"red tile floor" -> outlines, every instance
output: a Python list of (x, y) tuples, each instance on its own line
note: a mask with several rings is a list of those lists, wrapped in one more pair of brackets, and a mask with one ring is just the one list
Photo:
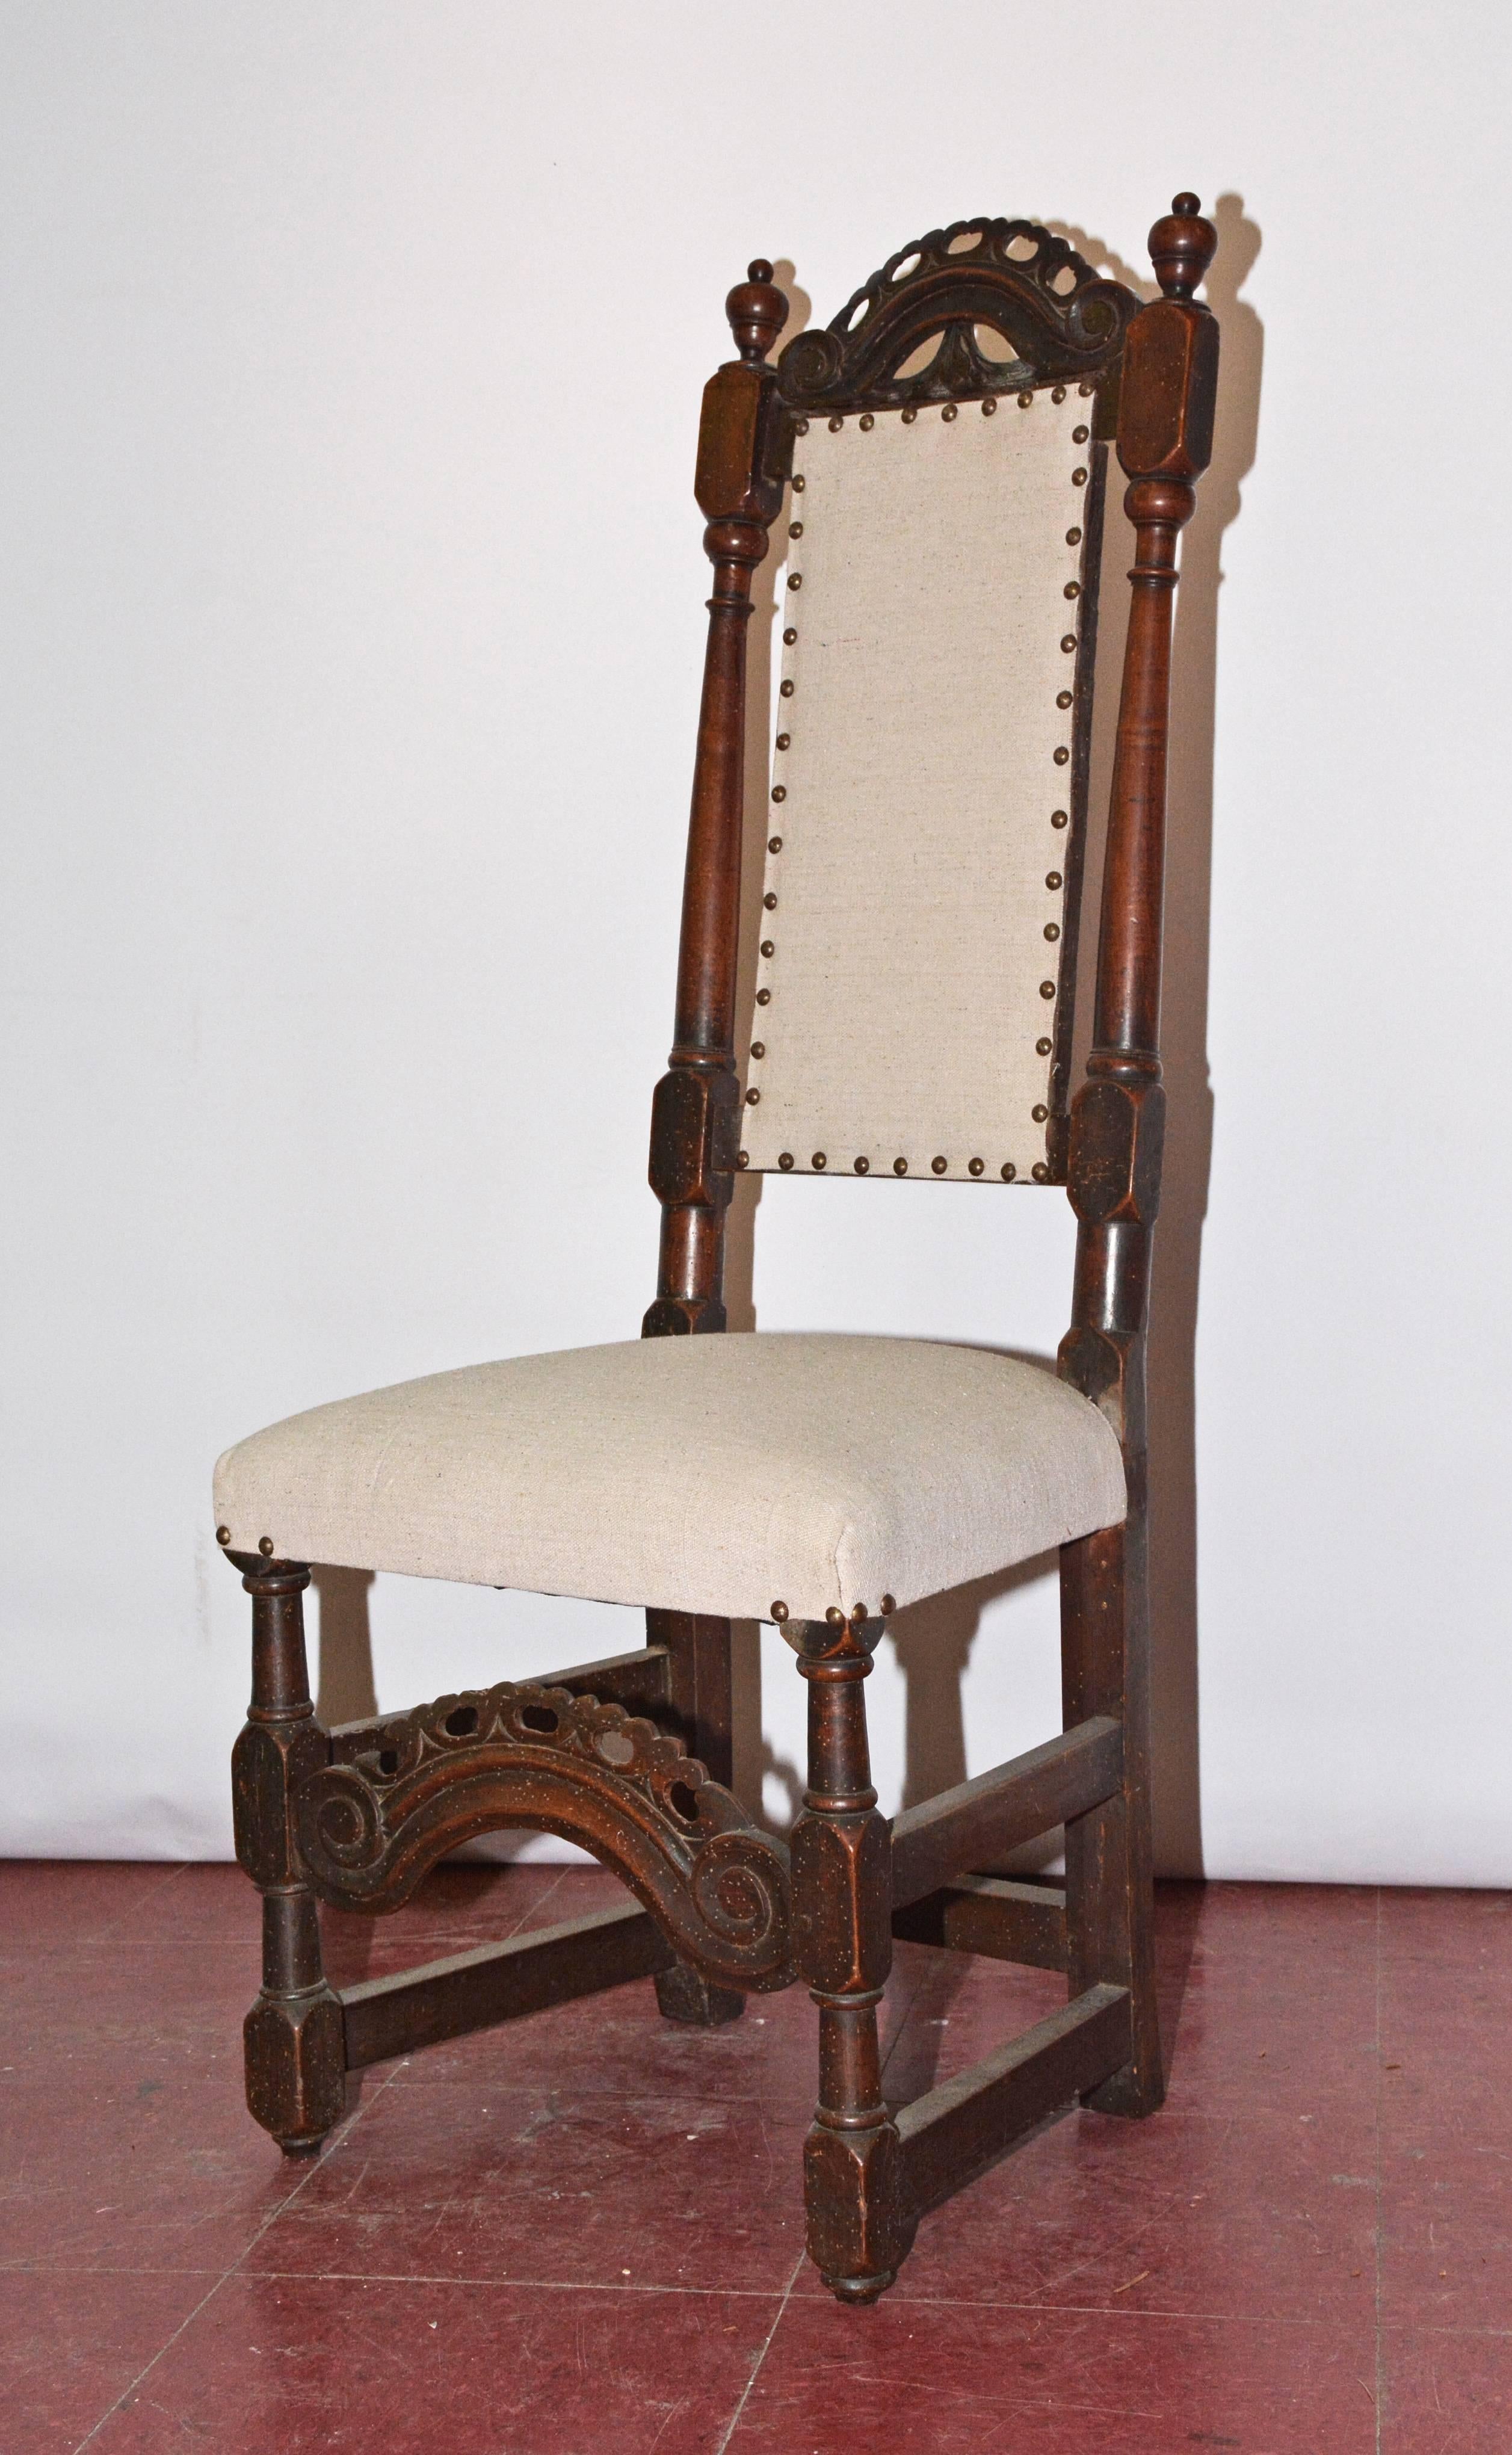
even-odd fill
[[(0, 2252), (0, 2443), (7, 2455), (353, 2452), (357, 2455), (1508, 2455), (1512, 2447), (1512, 2112), (1503, 2082), (1512, 2030), (1512, 1902), (1506, 1896), (1225, 1885), (1164, 1887), (1159, 1918), (1171, 2087), (1166, 2112), (1142, 2125), (1079, 2113), (1053, 2124), (925, 2226), (897, 2288), (871, 2311), (837, 2309), (803, 2261), (797, 2154), (813, 2092), (813, 2011), (801, 1990), (753, 2001), (743, 2021), (709, 2035), (662, 2024), (648, 1981), (363, 2074), (318, 2163), (285, 2163), (241, 2106), (238, 2021), (257, 1981), (254, 1902), (234, 1868), (15, 1863), (0, 1866), (0, 1947), (6, 1965)], [(341, 1982), (574, 1915), (618, 1894), (595, 1870), (444, 1869), (408, 1910), (385, 1921), (330, 1920), (332, 1974)], [(889, 2091), (906, 2099), (1050, 2008), (1056, 1978), (900, 1945), (888, 2004)]]

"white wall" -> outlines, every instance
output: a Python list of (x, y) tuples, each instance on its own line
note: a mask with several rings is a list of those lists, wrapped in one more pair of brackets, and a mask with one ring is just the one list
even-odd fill
[[(1499, 533), (1506, 28), (1502, 8), (1217, 7), (1195, 30), (1100, 0), (1076, 17), (1019, 4), (503, 8), (492, 0), (10, 6), (0, 64), (8, 824), (4, 886), (5, 1754), (0, 1845), (17, 1852), (213, 1856), (229, 1850), (225, 1759), (245, 1694), (245, 1600), (212, 1546), (208, 1468), (228, 1439), (321, 1398), (478, 1357), (633, 1334), (652, 1285), (656, 1218), (643, 1180), (647, 1097), (665, 1052), (706, 581), (690, 483), (699, 386), (728, 347), (719, 302), (753, 253), (785, 259), (821, 321), (895, 246), (973, 210), (1058, 220), (1138, 274), (1147, 225), (1179, 185), (1223, 200), (1214, 283), (1228, 355), (1219, 459), (1186, 551), (1167, 1033), (1177, 1115), (1155, 1352), (1161, 1858), (1214, 1874), (1508, 1883), (1505, 1358), (1506, 595)], [(1071, 1222), (1058, 1196), (806, 1181), (764, 1189), (754, 1294), (760, 1323), (975, 1336), (1050, 1351), (1063, 1325)], [(883, 1802), (984, 1765), (1055, 1726), (1054, 1587), (1039, 1573), (938, 1612), (885, 1655), (873, 1688)], [(326, 1703), (360, 1710), (371, 1659), (383, 1706), (636, 1641), (628, 1614), (351, 1578), (327, 1583)], [(797, 1682), (775, 1641), (762, 1663), (773, 1804), (798, 1751)]]

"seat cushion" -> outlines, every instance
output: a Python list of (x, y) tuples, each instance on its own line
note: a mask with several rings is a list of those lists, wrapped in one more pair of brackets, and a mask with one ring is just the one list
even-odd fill
[(890, 1593), (899, 1605), (994, 1571), (1124, 1518), (1126, 1498), (1119, 1442), (1098, 1408), (1041, 1368), (966, 1347), (862, 1336), (753, 1333), (638, 1341), (530, 1356), (440, 1373), (311, 1410), (261, 1431), (226, 1452), (215, 1469), (215, 1510), (232, 1549), (254, 1552), (265, 1536), (280, 1557), (722, 1615), (816, 1617)]

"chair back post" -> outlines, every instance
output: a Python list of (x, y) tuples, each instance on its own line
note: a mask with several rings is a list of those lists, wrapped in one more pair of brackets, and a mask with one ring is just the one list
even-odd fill
[(1130, 482), (1124, 502), (1137, 536), (1103, 876), (1094, 1028), (1086, 1079), (1073, 1102), (1067, 1189), (1079, 1225), (1072, 1329), (1060, 1350), (1061, 1374), (1105, 1408), (1124, 1442), (1126, 1465), (1142, 1474), (1143, 1427), (1135, 1389), (1147, 1315), (1151, 1235), (1159, 1205), (1164, 1106), (1159, 1048), (1172, 614), (1179, 534), (1195, 508), (1195, 485), (1211, 455), (1220, 332), (1210, 311), (1191, 295), (1217, 249), (1217, 233), (1184, 193), (1150, 233), (1151, 253), (1163, 295), (1135, 315), (1127, 334), (1117, 437), (1118, 457)]
[(726, 310), (739, 353), (709, 380), (703, 398), (695, 493), (707, 522), (703, 543), (715, 572), (696, 748), (681, 920), (674, 1045), (654, 1098), (649, 1177), (663, 1208), (657, 1294), (643, 1322), (643, 1336), (723, 1330), (723, 1220), (733, 1188), (740, 1096), (734, 1051), (746, 741), (746, 627), (750, 619), (752, 576), (767, 555), (769, 527), (781, 506), (782, 483), (767, 474), (775, 375), (766, 355), (787, 318), (787, 301), (772, 280), (773, 266), (758, 259), (726, 299)]
[(1065, 1546), (1061, 1553), (1062, 1688), (1065, 1727), (1106, 1714), (1122, 1724), (1124, 1778), (1120, 1795), (1066, 1824), (1067, 1968), (1071, 1997), (1106, 1982), (1130, 1991), (1131, 2061), (1086, 2099), (1102, 2112), (1141, 2116), (1158, 2108), (1165, 2091), (1154, 1974), (1145, 1352), (1153, 1228), (1159, 1206), (1164, 1110), (1159, 1046), (1172, 606), (1179, 532), (1195, 508), (1195, 482), (1211, 457), (1219, 339), (1215, 319), (1191, 294), (1216, 251), (1217, 233), (1185, 193), (1151, 232), (1151, 253), (1163, 295), (1134, 317), (1127, 336), (1117, 439), (1137, 545), (1106, 842), (1093, 1045), (1072, 1112), (1067, 1190), (1079, 1223), (1071, 1329), (1059, 1350), (1059, 1373), (1101, 1408), (1120, 1438), (1129, 1500), (1124, 1523)]

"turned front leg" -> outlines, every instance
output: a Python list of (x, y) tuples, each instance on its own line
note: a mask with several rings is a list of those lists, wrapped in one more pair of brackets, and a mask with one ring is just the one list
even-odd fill
[(263, 1978), (261, 1991), (244, 2024), (246, 2092), (250, 2112), (288, 2154), (313, 2150), (345, 2109), (346, 2066), (342, 2007), (324, 1978), (316, 1903), (299, 1875), (290, 1807), (298, 1782), (330, 1760), (329, 1737), (315, 1719), (310, 1693), (301, 1606), (311, 1571), (302, 1564), (228, 1553), (240, 1570), (253, 1607), (252, 1686), (248, 1718), (232, 1757), (236, 1857), (263, 1897)]
[(819, 2011), (819, 2099), (804, 2149), (808, 2251), (831, 2290), (845, 2301), (872, 2302), (892, 2283), (912, 2233), (901, 2217), (897, 2135), (882, 2097), (877, 2013), (891, 1962), (891, 1833), (871, 1783), (863, 1688), (881, 1628), (860, 1607), (849, 1620), (836, 1608), (825, 1622), (803, 1623), (798, 1633), (800, 1674), (809, 1683), (809, 1782), (792, 1847), (796, 1963)]

